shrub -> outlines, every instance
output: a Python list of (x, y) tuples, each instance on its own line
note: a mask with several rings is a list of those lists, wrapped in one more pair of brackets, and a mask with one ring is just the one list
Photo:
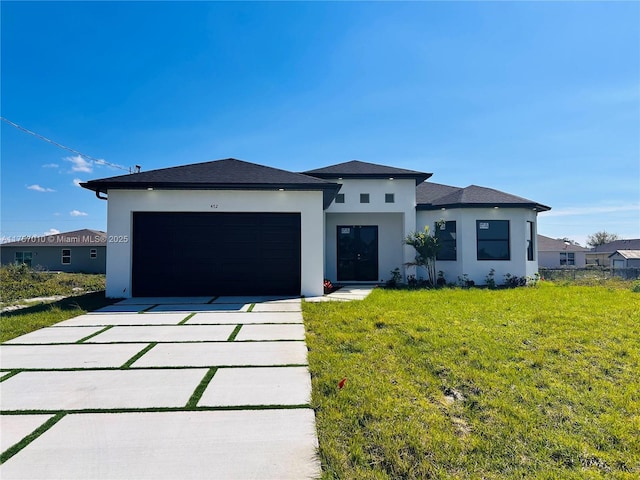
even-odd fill
[(636, 280), (632, 285), (631, 287), (631, 291), (636, 293), (640, 293), (640, 280)]
[(496, 289), (497, 285), (495, 279), (495, 269), (491, 268), (485, 279), (486, 284), (489, 289)]
[(402, 277), (401, 272), (400, 274), (400, 270), (398, 267), (396, 268), (390, 272), (391, 276), (391, 278), (390, 279), (386, 281), (385, 285), (390, 288), (394, 288), (398, 286), (400, 284)]

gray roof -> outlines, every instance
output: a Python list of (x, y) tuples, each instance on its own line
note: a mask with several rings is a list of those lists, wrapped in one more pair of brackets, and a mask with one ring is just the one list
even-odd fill
[(41, 247), (82, 246), (102, 247), (106, 246), (107, 240), (107, 236), (106, 232), (88, 229), (82, 229), (80, 230), (48, 235), (38, 235), (24, 236), (19, 240), (1, 244), (2, 247)]
[(537, 234), (537, 251), (548, 251), (552, 252), (563, 251), (577, 252), (582, 251), (586, 252), (590, 249), (581, 246), (568, 243), (561, 239), (555, 239)]
[(427, 182), (418, 185), (416, 196), (418, 210), (432, 210), (444, 208), (482, 208), (491, 207), (514, 208), (532, 208), (539, 212), (550, 210), (550, 207), (538, 203), (524, 198), (493, 189), (474, 185), (462, 188)]
[(640, 250), (640, 239), (630, 239), (626, 240), (618, 240), (594, 247), (591, 252), (600, 252), (605, 253), (610, 252), (614, 252), (617, 250)]
[(328, 179), (345, 178), (391, 178), (414, 179), (417, 185), (432, 176), (432, 174), (382, 165), (375, 164), (356, 160), (345, 162), (317, 169), (310, 170), (303, 172), (306, 175), (310, 175), (315, 177)]
[(329, 204), (342, 186), (310, 176), (229, 158), (213, 161), (166, 168), (88, 181), (80, 184), (85, 188), (98, 192), (107, 193), (109, 189), (183, 189), (226, 190), (230, 189), (255, 190), (287, 189), (292, 190), (322, 190), (325, 195), (325, 205)]
[(617, 254), (621, 255), (623, 258), (628, 259), (640, 259), (640, 250), (616, 250), (616, 251), (609, 255), (609, 257), (611, 257)]

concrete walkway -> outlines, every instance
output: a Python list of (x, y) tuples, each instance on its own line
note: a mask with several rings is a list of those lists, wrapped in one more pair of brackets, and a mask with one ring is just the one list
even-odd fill
[[(0, 437), (4, 463), (0, 467), (0, 478), (15, 479), (312, 479), (320, 476), (314, 413), (310, 406), (311, 387), (300, 298), (269, 297), (199, 297), (191, 298), (139, 298), (125, 300), (114, 305), (13, 339), (0, 346)], [(371, 290), (353, 286), (310, 301), (363, 299)]]

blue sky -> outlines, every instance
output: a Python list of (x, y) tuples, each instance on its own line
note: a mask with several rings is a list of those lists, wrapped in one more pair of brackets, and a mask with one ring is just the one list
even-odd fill
[[(179, 2), (1, 2), (1, 116), (92, 157), (126, 167), (139, 164), (145, 170), (231, 157), (298, 172), (354, 159), (434, 173), (432, 182), (461, 186), (474, 184), (502, 190), (554, 207), (539, 217), (539, 234), (584, 242), (587, 235), (603, 229), (626, 238), (640, 238), (640, 3), (636, 2), (316, 2), (310, 3)], [(76, 183), (126, 172), (79, 157), (1, 122), (1, 237), (90, 228), (106, 230), (106, 204)]]

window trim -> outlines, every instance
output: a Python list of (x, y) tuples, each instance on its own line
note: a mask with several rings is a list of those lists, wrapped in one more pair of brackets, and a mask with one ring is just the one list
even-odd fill
[[(502, 219), (483, 220), (476, 220), (476, 249), (477, 261), (511, 261), (511, 252), (510, 245), (511, 239), (510, 224), (510, 220)], [(489, 225), (493, 222), (506, 222), (507, 228), (507, 235), (506, 239), (497, 237), (493, 238), (482, 238), (481, 240), (479, 233), (481, 224), (489, 223)], [(482, 258), (480, 254), (480, 248), (481, 242), (506, 242), (506, 249), (507, 255), (503, 258)], [(486, 229), (490, 229), (490, 227)]]
[(360, 193), (360, 203), (363, 204), (369, 204), (370, 202), (370, 194), (368, 193)]
[(90, 248), (90, 259), (96, 259), (97, 257), (97, 250), (96, 248), (92, 248), (91, 250)]
[(386, 203), (390, 204), (395, 203), (395, 194), (393, 193), (385, 193), (385, 203)]
[[(64, 265), (70, 265), (71, 263), (71, 249), (62, 249), (61, 252), (61, 264)], [(65, 252), (70, 252), (66, 255)], [(67, 261), (64, 260), (66, 259)]]

